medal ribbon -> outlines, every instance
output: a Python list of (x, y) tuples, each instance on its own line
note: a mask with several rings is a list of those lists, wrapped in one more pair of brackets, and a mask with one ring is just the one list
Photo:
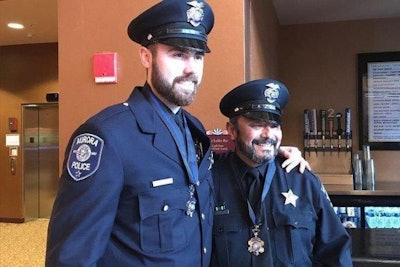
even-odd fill
[(276, 168), (274, 160), (270, 160), (268, 164), (268, 168), (261, 196), (261, 201), (260, 210), (255, 213), (251, 205), (249, 200), (247, 198), (247, 202), (250, 219), (251, 219), (254, 225), (256, 225), (260, 223), (261, 222), (262, 204), (270, 188), (270, 186), (276, 170)]
[(184, 163), (186, 169), (189, 176), (189, 179), (192, 184), (198, 184), (198, 167), (197, 165), (195, 148), (194, 144), (185, 116), (183, 116), (183, 121), (185, 130), (186, 140), (186, 144), (182, 133), (175, 121), (171, 117), (162, 107), (160, 101), (155, 97), (153, 93), (149, 93), (148, 91), (144, 91), (148, 95), (150, 102), (172, 135), (174, 139)]

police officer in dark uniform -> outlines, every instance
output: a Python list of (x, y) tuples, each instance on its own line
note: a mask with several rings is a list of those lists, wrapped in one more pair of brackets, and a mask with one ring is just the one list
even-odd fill
[(260, 79), (243, 84), (226, 94), (220, 102), (220, 111), (229, 118), (227, 129), (234, 140), (236, 147), (235, 151), (227, 154), (212, 167), (216, 195), (216, 204), (213, 231), (213, 250), (211, 266), (231, 267), (256, 266), (270, 267), (307, 266), (352, 266), (350, 237), (336, 215), (322, 183), (313, 173), (307, 170), (303, 174), (296, 171), (285, 172), (281, 166), (282, 158), (276, 154), (282, 140), (281, 121), (281, 114), (288, 101), (289, 95), (286, 86), (276, 80)]
[(128, 36), (141, 45), (139, 52), (141, 61), (147, 72), (146, 84), (135, 88), (127, 101), (107, 108), (90, 118), (73, 133), (67, 148), (58, 192), (49, 225), (46, 258), (46, 266), (167, 266), (209, 266), (211, 251), (211, 235), (214, 205), (212, 191), (211, 166), (213, 162), (209, 140), (200, 121), (181, 108), (192, 103), (202, 78), (204, 54), (210, 52), (207, 43), (207, 36), (215, 23), (212, 8), (203, 0), (165, 0), (153, 6), (134, 19), (128, 27)]

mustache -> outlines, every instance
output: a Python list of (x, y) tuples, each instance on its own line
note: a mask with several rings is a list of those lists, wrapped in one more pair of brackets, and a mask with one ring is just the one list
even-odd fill
[(270, 145), (275, 146), (277, 145), (277, 141), (273, 139), (269, 138), (258, 138), (260, 139), (256, 139), (251, 143), (258, 145)]
[(198, 84), (198, 78), (196, 74), (189, 74), (185, 76), (179, 76), (174, 79), (174, 83), (185, 82), (189, 81), (194, 83), (197, 84)]

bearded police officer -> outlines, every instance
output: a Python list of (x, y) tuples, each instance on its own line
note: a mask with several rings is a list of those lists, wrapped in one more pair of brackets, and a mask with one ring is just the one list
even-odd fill
[[(180, 107), (192, 104), (202, 78), (204, 57), (210, 50), (207, 44), (207, 36), (213, 27), (214, 17), (211, 7), (203, 0), (186, 1), (178, 0), (166, 0), (153, 6), (134, 19), (128, 27), (128, 35), (135, 42), (140, 44), (139, 52), (141, 61), (147, 72), (146, 84), (135, 88), (127, 101), (107, 108), (88, 120), (75, 131), (68, 145), (58, 194), (56, 198), (49, 226), (46, 262), (47, 266), (196, 266), (209, 266), (211, 252), (211, 230), (213, 215), (212, 183), (210, 169), (213, 161), (210, 149), (210, 143), (200, 122)], [(175, 120), (181, 124), (181, 130)]]
[(287, 104), (289, 95), (286, 86), (277, 81), (268, 79), (260, 79), (243, 84), (226, 94), (220, 102), (220, 111), (229, 118), (227, 129), (235, 143), (236, 150), (226, 155), (212, 167), (216, 196), (216, 206), (214, 218), (212, 266), (230, 267), (257, 266), (271, 267), (304, 266), (352, 266), (350, 247), (350, 237), (336, 215), (324, 187), (318, 178), (308, 170), (302, 174), (296, 171), (286, 172), (281, 167), (282, 158), (276, 154), (282, 140), (281, 119), (282, 111)]

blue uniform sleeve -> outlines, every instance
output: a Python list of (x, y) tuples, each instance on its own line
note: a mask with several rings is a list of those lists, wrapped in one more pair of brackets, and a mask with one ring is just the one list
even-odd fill
[(316, 240), (314, 246), (314, 254), (316, 261), (324, 266), (350, 267), (353, 266), (351, 255), (351, 238), (337, 216), (333, 209), (329, 196), (322, 183), (319, 181), (320, 187), (318, 201), (319, 211), (317, 215), (318, 217), (318, 224), (316, 230)]
[(113, 147), (111, 138), (97, 130), (83, 126), (77, 132), (71, 140), (66, 152), (66, 157), (59, 183), (59, 191), (55, 201), (49, 225), (46, 258), (46, 266), (96, 266), (96, 262), (101, 258), (109, 241), (124, 179), (122, 165), (120, 157)]

